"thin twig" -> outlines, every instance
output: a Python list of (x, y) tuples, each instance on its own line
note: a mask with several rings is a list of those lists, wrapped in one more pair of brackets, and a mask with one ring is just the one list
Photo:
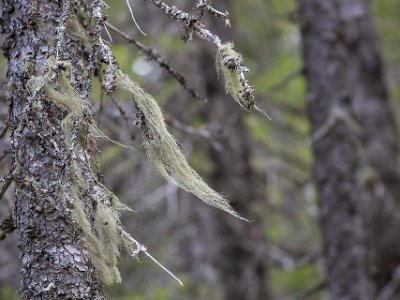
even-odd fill
[[(125, 111), (119, 104), (113, 96), (112, 94), (109, 94), (109, 96), (114, 105), (116, 106), (119, 111), (121, 115), (121, 116), (126, 124), (129, 132), (130, 130), (131, 125), (130, 123), (127, 117), (126, 118), (127, 113)], [(133, 140), (135, 139), (135, 135), (131, 132), (130, 133), (131, 139)]]
[(225, 25), (226, 27), (230, 27), (231, 25), (229, 17), (229, 13), (228, 11), (224, 12), (222, 12), (214, 8), (211, 4), (211, 0), (198, 0), (195, 6), (195, 8), (199, 10), (202, 16), (206, 12), (214, 17), (223, 19), (225, 21)]
[(134, 16), (132, 8), (131, 8), (129, 0), (126, 0), (126, 3), (130, 12), (132, 19), (134, 23), (138, 29), (140, 33), (141, 33), (145, 36), (148, 36), (144, 32), (140, 27), (137, 22)]
[(189, 92), (194, 98), (202, 100), (207, 102), (207, 99), (202, 98), (198, 93), (187, 81), (185, 77), (178, 72), (173, 69), (168, 61), (161, 57), (157, 50), (151, 47), (146, 46), (139, 42), (129, 35), (113, 25), (108, 22), (105, 22), (105, 25), (114, 32), (119, 35), (127, 41), (135, 46), (147, 56), (151, 60), (156, 62), (181, 84), (183, 88)]
[(222, 41), (218, 36), (207, 29), (204, 28), (204, 26), (197, 18), (182, 10), (181, 10), (174, 6), (170, 6), (159, 0), (146, 0), (152, 3), (163, 11), (167, 15), (171, 18), (179, 21), (185, 23), (185, 29), (186, 33), (185, 36), (185, 40), (190, 40), (192, 36), (193, 31), (197, 33), (200, 37), (212, 43), (218, 47), (218, 48), (222, 46)]
[(131, 242), (133, 247), (136, 247), (131, 255), (132, 257), (136, 257), (140, 252), (144, 252), (147, 257), (148, 257), (161, 268), (172, 277), (179, 282), (180, 285), (183, 286), (183, 282), (170, 271), (165, 267), (149, 253), (148, 254), (147, 248), (143, 245), (141, 244), (128, 233), (123, 229), (119, 227), (121, 234)]
[[(213, 33), (209, 30), (205, 28), (203, 23), (197, 17), (177, 8), (176, 6), (171, 6), (159, 0), (147, 0), (163, 11), (168, 16), (172, 19), (185, 23), (183, 36), (184, 41), (192, 40), (193, 33), (197, 33), (202, 38), (212, 43), (220, 50), (225, 46), (219, 37), (219, 36)], [(267, 113), (264, 110), (257, 106), (254, 100), (254, 89), (248, 82), (244, 74), (249, 70), (242, 63), (242, 59), (234, 59), (228, 55), (227, 59), (224, 59), (223, 63), (230, 71), (239, 73), (239, 79), (242, 87), (240, 92), (242, 97), (249, 106), (245, 109), (252, 111), (255, 110), (262, 114), (268, 118), (271, 119)]]
[(203, 138), (209, 141), (212, 147), (219, 152), (223, 151), (223, 146), (217, 141), (215, 139), (210, 131), (203, 129), (197, 129), (188, 125), (182, 123), (174, 118), (170, 116), (166, 116), (166, 122), (171, 124), (174, 127), (188, 134), (199, 137)]

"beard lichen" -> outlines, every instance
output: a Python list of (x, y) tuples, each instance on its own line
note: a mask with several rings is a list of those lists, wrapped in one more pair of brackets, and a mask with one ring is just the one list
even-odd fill
[(117, 265), (120, 252), (119, 252), (122, 242), (122, 238), (120, 233), (118, 230), (119, 216), (117, 211), (112, 207), (104, 204), (100, 202), (98, 204), (94, 223), (97, 234), (100, 244), (100, 250), (103, 255), (110, 274), (115, 282), (120, 282), (121, 280)]
[[(125, 205), (121, 204), (118, 198), (103, 184), (97, 179), (97, 175), (92, 169), (92, 165), (87, 159), (86, 149), (88, 140), (95, 134), (119, 144), (105, 136), (97, 127), (90, 113), (90, 103), (79, 95), (70, 83), (67, 76), (69, 68), (68, 64), (63, 62), (50, 61), (47, 72), (43, 76), (35, 77), (28, 81), (27, 86), (33, 94), (43, 93), (43, 99), (64, 109), (66, 113), (61, 122), (61, 128), (65, 137), (65, 143), (69, 147), (70, 155), (69, 166), (66, 170), (61, 190), (64, 200), (72, 198), (72, 209), (71, 214), (72, 218), (79, 227), (85, 237), (84, 241), (90, 258), (98, 273), (100, 279), (108, 285), (122, 281), (117, 267), (120, 248), (124, 248), (126, 244), (119, 230), (119, 211), (128, 209)], [(85, 211), (84, 204), (95, 203), (92, 217)]]
[(254, 107), (254, 103), (243, 98), (241, 94), (242, 85), (240, 79), (240, 72), (239, 68), (242, 64), (243, 59), (239, 53), (235, 51), (233, 43), (224, 43), (218, 50), (216, 57), (216, 67), (218, 75), (223, 75), (225, 82), (225, 87), (226, 93), (230, 94), (233, 98), (243, 109), (251, 111)]
[(143, 147), (148, 158), (166, 179), (183, 189), (195, 195), (207, 204), (220, 209), (240, 219), (244, 220), (231, 206), (225, 197), (210, 188), (197, 172), (190, 167), (173, 136), (168, 132), (161, 110), (156, 101), (139, 86), (120, 71), (117, 71), (117, 81), (120, 88), (129, 92), (132, 96), (135, 103), (142, 114), (143, 118), (141, 126), (144, 133), (144, 142)]
[[(72, 217), (82, 231), (85, 237), (86, 245), (87, 251), (88, 249), (88, 254), (100, 278), (105, 284), (110, 285), (116, 282), (120, 282), (119, 271), (116, 275), (114, 268), (110, 268), (105, 257), (105, 253), (102, 252), (102, 247), (99, 240), (93, 232), (92, 227), (88, 219), (81, 202), (82, 201), (78, 199), (74, 199), (74, 204), (72, 212)], [(75, 197), (78, 197), (76, 194)]]
[[(76, 91), (69, 81), (68, 74), (70, 67), (68, 63), (49, 60), (48, 71), (43, 76), (35, 77), (28, 81), (27, 86), (34, 95), (42, 93), (45, 100), (65, 110), (65, 116), (61, 122), (61, 128), (65, 136), (65, 142), (70, 152), (69, 168), (66, 172), (64, 180), (66, 187), (62, 189), (63, 193), (72, 199), (72, 218), (82, 231), (88, 254), (99, 275), (100, 279), (107, 285), (120, 282), (121, 278), (117, 266), (120, 250), (136, 253), (133, 245), (122, 235), (118, 211), (127, 209), (112, 192), (102, 183), (98, 179), (90, 163), (85, 165), (87, 141), (97, 135), (121, 146), (125, 146), (110, 139), (97, 128), (90, 111), (91, 107), (89, 102)], [(117, 86), (131, 94), (138, 109), (143, 114), (142, 127), (145, 140), (143, 146), (148, 158), (166, 179), (183, 189), (194, 194), (207, 204), (223, 210), (240, 219), (246, 220), (238, 215), (230, 205), (225, 197), (210, 188), (197, 172), (190, 167), (173, 136), (168, 131), (161, 110), (156, 101), (139, 86), (122, 73), (116, 65), (110, 65)], [(93, 213), (89, 214), (85, 209), (90, 202), (95, 203)], [(82, 199), (89, 199), (88, 203)]]
[(259, 112), (270, 119), (269, 115), (263, 110), (256, 105), (254, 91), (253, 87), (249, 85), (244, 75), (248, 70), (247, 68), (243, 66), (243, 59), (240, 53), (234, 50), (234, 43), (226, 43), (218, 48), (215, 64), (218, 75), (222, 75), (225, 82), (225, 89), (227, 94), (231, 95), (234, 100), (238, 103), (243, 110), (251, 112), (255, 110)]

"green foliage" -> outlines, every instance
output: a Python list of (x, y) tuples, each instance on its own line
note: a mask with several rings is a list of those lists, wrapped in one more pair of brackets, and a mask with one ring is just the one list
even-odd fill
[(1, 287), (0, 290), (0, 299), (15, 300), (19, 300), (21, 299), (15, 290), (10, 287), (6, 287)]
[(321, 281), (322, 276), (314, 266), (310, 265), (307, 265), (295, 268), (286, 271), (279, 268), (270, 268), (270, 285), (274, 287), (277, 290), (284, 291), (284, 295), (280, 295), (281, 298), (286, 298), (283, 296), (292, 295), (297, 291), (305, 289), (313, 283), (315, 284)]

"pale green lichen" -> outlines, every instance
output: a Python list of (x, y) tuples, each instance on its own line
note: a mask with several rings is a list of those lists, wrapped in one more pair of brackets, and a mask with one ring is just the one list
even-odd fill
[(243, 73), (249, 70), (243, 66), (243, 59), (240, 53), (234, 50), (234, 43), (226, 43), (221, 45), (218, 49), (215, 62), (217, 73), (223, 76), (225, 83), (225, 87), (226, 93), (231, 95), (234, 100), (238, 103), (243, 110), (251, 112), (255, 110), (262, 114), (268, 118), (271, 119), (267, 113), (256, 105), (254, 91), (253, 87), (249, 85)]
[(144, 123), (145, 141), (143, 146), (148, 158), (166, 179), (183, 189), (195, 195), (209, 205), (213, 206), (229, 213), (243, 220), (233, 209), (228, 202), (226, 198), (209, 187), (205, 181), (201, 178), (197, 172), (190, 167), (183, 154), (179, 148), (176, 141), (168, 131), (160, 108), (154, 99), (135, 83), (120, 71), (118, 71), (117, 79), (119, 87), (131, 93), (137, 106), (144, 116)]
[(119, 249), (121, 245), (122, 241), (121, 235), (118, 230), (119, 216), (115, 209), (102, 203), (98, 203), (94, 224), (98, 237), (100, 243), (101, 251), (105, 259), (105, 263), (106, 263), (109, 269), (109, 273), (113, 278), (115, 282), (120, 282), (121, 280), (119, 272), (117, 266), (119, 255)]
[(238, 71), (237, 66), (241, 65), (243, 60), (241, 55), (235, 51), (233, 43), (226, 43), (219, 47), (216, 56), (216, 67), (218, 75), (223, 75), (225, 82), (225, 90), (233, 97), (235, 101), (239, 103), (241, 107), (246, 108), (249, 106), (241, 99), (240, 91), (242, 87), (240, 80), (240, 74)]
[(73, 133), (75, 130), (78, 138), (85, 139), (85, 138), (89, 131), (89, 124), (85, 119), (84, 113), (89, 111), (90, 103), (84, 99), (80, 97), (69, 82), (65, 72), (61, 71), (57, 76), (58, 90), (53, 86), (49, 80), (46, 81), (43, 89), (46, 96), (46, 99), (64, 107), (68, 112), (67, 116), (62, 120), (61, 125), (68, 145), (71, 145), (74, 138)]
[(95, 183), (93, 187), (92, 192), (89, 196), (98, 203), (94, 211), (94, 223), (92, 227), (82, 206), (82, 202), (79, 195), (79, 191), (87, 189), (87, 180), (84, 179), (81, 169), (76, 166), (71, 168), (71, 194), (74, 202), (72, 217), (82, 230), (87, 242), (87, 247), (89, 255), (98, 273), (100, 278), (105, 284), (109, 285), (120, 282), (121, 278), (117, 266), (119, 255), (119, 249), (125, 246), (123, 238), (118, 230), (119, 218), (118, 209), (127, 209), (110, 190), (100, 183)]
[[(49, 72), (43, 76), (30, 79), (27, 86), (33, 94), (42, 91), (46, 100), (64, 108), (67, 112), (61, 123), (61, 127), (65, 135), (66, 145), (72, 145), (73, 154), (69, 169), (66, 175), (65, 182), (70, 182), (69, 186), (70, 196), (73, 201), (72, 218), (81, 229), (84, 236), (89, 256), (98, 273), (101, 280), (108, 285), (122, 281), (117, 266), (120, 248), (124, 247), (124, 240), (118, 228), (119, 218), (118, 211), (130, 209), (120, 203), (118, 198), (104, 185), (97, 180), (90, 163), (88, 163), (86, 173), (77, 160), (77, 145), (82, 145), (81, 149), (85, 148), (89, 134), (94, 134), (118, 144), (109, 138), (99, 130), (90, 116), (90, 103), (80, 96), (71, 85), (67, 77), (69, 65), (63, 62), (49, 61)], [(94, 213), (94, 224), (92, 225), (84, 209), (81, 194), (84, 190), (97, 204)], [(64, 195), (66, 191), (63, 187), (62, 191)], [(62, 71), (57, 67), (62, 66)], [(52, 72), (55, 68), (58, 72)], [(90, 187), (87, 182), (91, 182)]]
[(104, 247), (96, 236), (92, 231), (92, 227), (82, 206), (82, 203), (78, 196), (77, 192), (73, 195), (74, 199), (74, 206), (72, 212), (73, 220), (77, 223), (79, 227), (82, 231), (86, 239), (86, 244), (88, 251), (89, 256), (100, 278), (105, 284), (110, 285), (114, 283), (119, 283), (121, 279), (118, 271), (115, 266), (110, 266), (109, 263), (110, 259), (105, 256), (107, 253), (104, 252)]
[[(33, 92), (40, 88), (44, 91), (47, 100), (62, 106), (66, 109), (68, 113), (61, 123), (62, 128), (68, 145), (72, 145), (73, 139), (78, 137), (83, 142), (89, 133), (94, 137), (102, 138), (121, 147), (133, 149), (133, 146), (125, 145), (112, 139), (102, 132), (97, 126), (91, 118), (87, 118), (90, 114), (90, 103), (78, 94), (68, 80), (66, 71), (60, 71), (56, 74), (56, 78), (51, 79), (50, 71), (41, 77), (35, 77), (29, 80), (27, 86)], [(48, 69), (52, 70), (56, 64), (56, 62), (50, 60)], [(69, 64), (62, 62), (63, 66), (69, 70)], [(76, 137), (72, 135), (76, 133)]]

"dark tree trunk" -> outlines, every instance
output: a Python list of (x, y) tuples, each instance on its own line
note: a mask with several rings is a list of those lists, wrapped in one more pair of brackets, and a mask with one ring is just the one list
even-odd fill
[[(22, 299), (105, 299), (96, 271), (89, 258), (86, 243), (80, 228), (71, 218), (71, 182), (66, 174), (71, 162), (71, 156), (64, 139), (61, 122), (65, 115), (61, 108), (46, 100), (44, 93), (39, 93), (35, 99), (27, 85), (27, 81), (34, 76), (43, 75), (49, 58), (55, 58), (57, 28), (61, 19), (61, 8), (63, 1), (41, 0), (4, 0), (0, 2), (2, 32), (6, 35), (3, 49), (8, 62), (9, 98), (12, 108), (12, 126), (13, 160), (16, 176), (16, 224), (20, 234), (20, 251), (22, 282), (21, 291)], [(72, 68), (69, 80), (77, 91), (83, 92), (86, 82), (84, 66), (84, 46), (66, 31), (64, 41), (59, 50), (59, 58), (70, 63)], [(76, 160), (83, 170), (87, 170), (87, 163), (83, 158)], [(86, 200), (85, 207), (89, 216), (93, 211), (93, 207)], [(72, 1), (77, 9), (82, 5), (81, 1)], [(80, 196), (89, 191), (77, 191)], [(91, 153), (91, 158), (95, 157), (98, 153)], [(82, 196), (82, 202), (89, 198)]]
[[(187, 222), (190, 222), (193, 232), (190, 239), (186, 240), (183, 250), (187, 268), (195, 278), (209, 281), (213, 292), (220, 290), (222, 294), (222, 299), (237, 300), (249, 300), (270, 299), (267, 282), (268, 258), (266, 254), (267, 245), (262, 221), (264, 217), (256, 214), (266, 203), (265, 195), (266, 189), (264, 176), (255, 170), (251, 163), (253, 153), (251, 135), (244, 122), (244, 113), (237, 104), (230, 97), (225, 95), (222, 79), (218, 81), (214, 69), (201, 66), (213, 66), (212, 53), (207, 53), (206, 49), (198, 49), (202, 52), (197, 55), (199, 64), (198, 68), (204, 72), (204, 89), (210, 101), (203, 108), (200, 114), (210, 125), (211, 133), (220, 131), (212, 125), (221, 126), (221, 134), (217, 139), (222, 149), (218, 149), (209, 143), (196, 146), (209, 154), (208, 158), (212, 164), (212, 172), (207, 177), (207, 181), (217, 190), (222, 192), (238, 212), (244, 217), (254, 221), (247, 223), (201, 205), (194, 204)], [(216, 297), (214, 292), (210, 297)]]
[[(399, 226), (398, 217), (399, 185), (400, 181), (396, 163), (397, 147), (395, 127), (389, 105), (380, 56), (372, 24), (367, 0), (298, 0), (306, 79), (308, 83), (308, 114), (311, 122), (313, 146), (315, 161), (314, 174), (320, 198), (320, 219), (324, 242), (324, 256), (326, 261), (329, 286), (332, 299), (375, 299), (376, 290), (386, 283), (399, 260), (399, 247), (395, 233)], [(387, 220), (382, 225), (382, 218)]]
[[(267, 243), (264, 230), (263, 216), (255, 213), (265, 206), (265, 200), (266, 184), (264, 176), (256, 171), (251, 164), (252, 151), (250, 135), (244, 123), (242, 116), (238, 116), (237, 120), (222, 141), (224, 151), (217, 151), (212, 148), (210, 149), (211, 159), (214, 165), (214, 171), (210, 179), (217, 189), (223, 191), (231, 202), (235, 209), (248, 218), (252, 219), (253, 223), (245, 223), (230, 219), (225, 216), (216, 218), (213, 239), (221, 241), (221, 246), (214, 261), (220, 280), (224, 287), (225, 299), (234, 300), (248, 299), (246, 300), (270, 299), (267, 283), (267, 270), (268, 266)], [(231, 110), (223, 109), (221, 116), (243, 114), (235, 109)]]

